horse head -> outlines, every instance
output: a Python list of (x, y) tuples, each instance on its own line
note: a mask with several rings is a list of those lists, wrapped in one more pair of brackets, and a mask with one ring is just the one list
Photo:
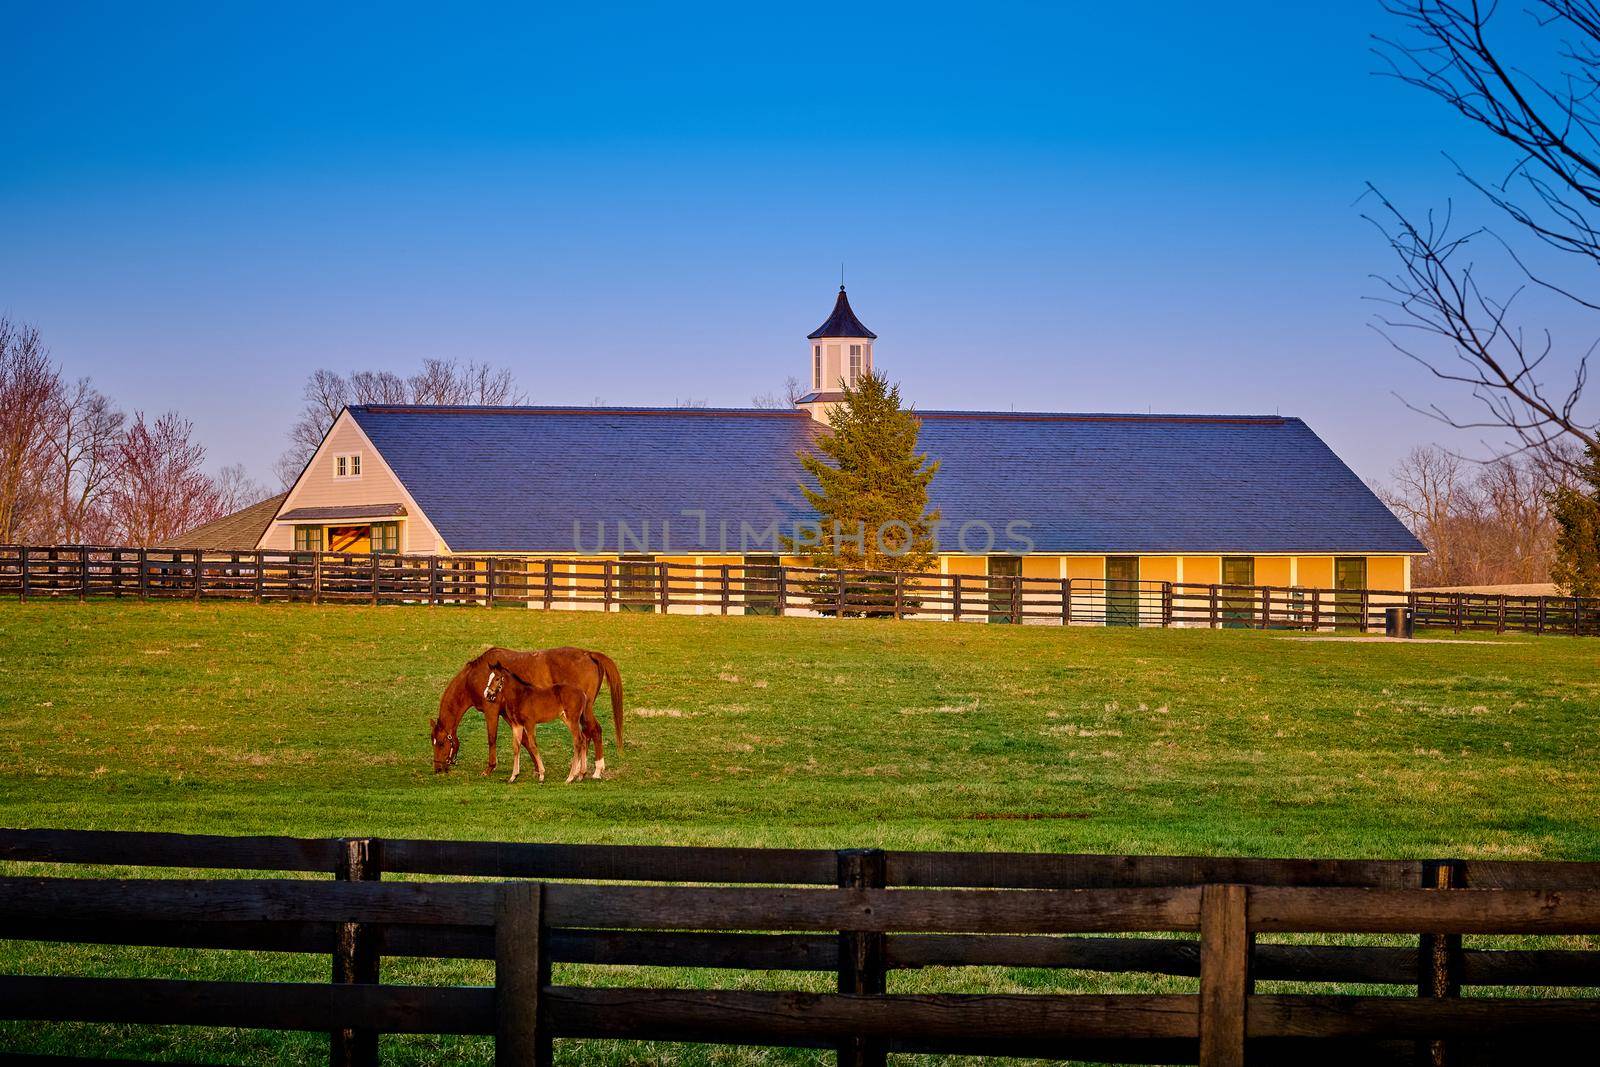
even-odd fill
[(506, 677), (510, 673), (498, 662), (491, 664), (482, 695), (484, 701), (490, 703), (498, 701), (503, 690)]
[(459, 749), (459, 739), (455, 732), (448, 729), (440, 718), (433, 718), (431, 722), (431, 739), (433, 751), (433, 762), (435, 774), (445, 773), (455, 764)]

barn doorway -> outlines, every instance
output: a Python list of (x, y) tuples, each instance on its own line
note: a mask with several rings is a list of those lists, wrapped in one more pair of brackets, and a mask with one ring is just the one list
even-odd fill
[(1139, 557), (1106, 557), (1106, 625), (1111, 626), (1138, 626), (1140, 619), (1139, 592)]

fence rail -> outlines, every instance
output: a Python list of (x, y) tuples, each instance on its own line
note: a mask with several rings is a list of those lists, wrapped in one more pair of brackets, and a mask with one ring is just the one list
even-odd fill
[[(549, 1063), (554, 1038), (617, 1038), (834, 1048), (842, 1064), (881, 1064), (890, 1050), (1233, 1065), (1249, 1061), (1481, 1063), (1600, 1037), (1600, 952), (1571, 949), (1466, 949), (1462, 934), (1552, 935), (1600, 933), (1600, 864), (1440, 860), (1373, 861), (597, 846), (368, 839), (237, 838), (174, 834), (0, 830), (0, 862), (330, 873), (334, 880), (59, 877), (59, 870), (0, 877), (0, 939), (331, 953), (331, 985), (0, 975), (0, 1018), (328, 1031), (333, 1065), (377, 1063), (379, 1033), (495, 1034), (497, 1063)], [(892, 973), (928, 966), (1043, 967), (1198, 978), (1197, 994), (908, 994), (889, 991)], [(591, 987), (556, 980), (555, 963), (835, 972), (838, 993)], [(383, 955), (495, 960), (494, 987), (391, 986), (380, 981)], [(1415, 997), (1255, 993), (1258, 979), (1407, 986)], [(1416, 934), (1410, 947), (1257, 942), (1258, 934)], [(1465, 986), (1540, 987), (1537, 996), (1459, 996)], [(418, 875), (500, 879), (474, 882), (417, 880)], [(1549, 997), (1554, 987), (1576, 987), (1577, 996)]]
[(1600, 634), (1600, 598), (1241, 585), (1086, 578), (841, 571), (773, 564), (692, 564), (649, 561), (276, 552), (213, 552), (86, 546), (0, 546), (0, 596), (26, 599), (112, 599), (438, 605), (738, 615), (857, 616), (1028, 624), (1382, 631), (1386, 608), (1408, 607), (1418, 627), (1588, 635)]

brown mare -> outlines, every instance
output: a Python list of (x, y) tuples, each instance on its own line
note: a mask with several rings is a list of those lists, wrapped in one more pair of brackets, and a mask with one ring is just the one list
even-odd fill
[(593, 708), (602, 680), (610, 690), (617, 747), (623, 749), (623, 689), (616, 663), (602, 653), (570, 647), (528, 652), (493, 647), (466, 663), (453, 677), (440, 698), (439, 714), (431, 723), (434, 771), (443, 774), (455, 763), (459, 750), (458, 725), (468, 710), (475, 707), (485, 714), (489, 758), (483, 774), (489, 775), (497, 765), (496, 741), (500, 708), (487, 694), (491, 684), (492, 662), (498, 661), (538, 686), (571, 685), (585, 692), (590, 702), (581, 724), (586, 739), (595, 745), (597, 778), (604, 771), (603, 738)]
[[(491, 682), (488, 687), (489, 698), (495, 702), (511, 726), (514, 738), (512, 771), (508, 783), (514, 783), (519, 775), (521, 750), (526, 748), (533, 760), (538, 781), (544, 782), (545, 768), (536, 743), (536, 725), (560, 718), (572, 735), (573, 753), (566, 782), (570, 783), (587, 773), (587, 738), (581, 722), (587, 714), (592, 719), (592, 701), (584, 691), (574, 686), (559, 684), (549, 687), (535, 686), (497, 661), (492, 664)], [(598, 765), (595, 776), (599, 777)]]

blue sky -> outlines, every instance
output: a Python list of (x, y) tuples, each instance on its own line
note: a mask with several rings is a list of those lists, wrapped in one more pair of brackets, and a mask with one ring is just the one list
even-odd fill
[(412, 369), (428, 355), (509, 364), (536, 403), (741, 404), (806, 371), (805, 335), (827, 315), (843, 259), (857, 313), (879, 334), (878, 363), (923, 408), (1285, 412), (1305, 417), (1362, 476), (1380, 477), (1412, 443), (1457, 440), (1389, 395), (1446, 396), (1367, 326), (1388, 252), (1356, 203), (1368, 179), (1416, 210), (1465, 194), (1442, 150), (1474, 166), (1501, 167), (1500, 152), (1416, 91), (1374, 76), (1369, 35), (1388, 26), (1375, 0), (1330, 4), (1065, 4), (416, 6), (329, 13), (320, 6), (14, 5), (5, 14), (0, 184), (0, 311), (37, 324), (70, 374), (88, 374), (128, 409), (177, 409), (194, 419), (216, 465), (241, 461), (264, 481), (314, 367)]

